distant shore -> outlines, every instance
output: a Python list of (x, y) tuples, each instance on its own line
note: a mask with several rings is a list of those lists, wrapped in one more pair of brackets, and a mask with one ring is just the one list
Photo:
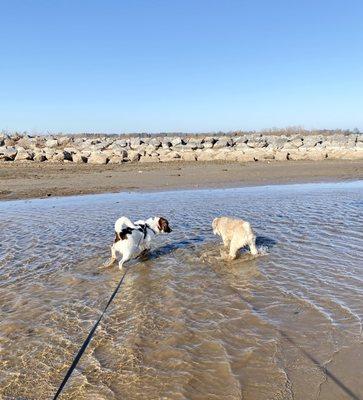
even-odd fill
[(135, 163), (97, 165), (66, 163), (62, 164), (25, 162), (21, 163), (0, 163), (0, 200), (7, 200), (100, 193), (130, 191), (146, 191), (180, 189), (236, 187), (271, 184), (353, 180), (363, 179), (363, 160), (325, 160), (321, 161), (275, 161), (259, 163), (239, 163), (219, 161), (205, 162)]

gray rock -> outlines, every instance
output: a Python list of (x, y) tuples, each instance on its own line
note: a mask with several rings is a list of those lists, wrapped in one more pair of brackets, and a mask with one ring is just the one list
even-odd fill
[(65, 156), (63, 151), (57, 151), (50, 157), (47, 156), (47, 158), (48, 160), (54, 162), (63, 162), (65, 160)]
[(172, 145), (172, 144), (170, 140), (168, 139), (170, 138), (163, 138), (161, 142), (162, 143), (162, 147), (163, 149), (167, 149), (173, 146)]
[(46, 157), (49, 161), (53, 156), (54, 154), (55, 156), (56, 151), (55, 149), (45, 148), (44, 147), (44, 152), (46, 156)]
[(184, 151), (180, 153), (181, 159), (184, 161), (196, 161), (197, 159), (197, 154), (193, 151)]
[(86, 163), (88, 161), (87, 156), (83, 155), (80, 153), (76, 153), (72, 155), (72, 161), (75, 163)]
[(140, 157), (139, 162), (143, 163), (154, 162), (158, 162), (160, 161), (158, 156), (156, 154), (150, 155), (147, 154)]
[(109, 164), (120, 164), (124, 162), (124, 157), (116, 155), (112, 156), (111, 156), (109, 160)]
[(203, 142), (200, 148), (209, 149), (213, 148), (214, 144), (212, 141), (206, 141), (208, 142)]
[(43, 162), (47, 160), (47, 158), (44, 152), (36, 152), (34, 155), (33, 161), (34, 160), (36, 162)]
[(58, 145), (61, 147), (63, 147), (69, 145), (71, 142), (71, 138), (66, 136), (61, 136), (57, 138)]
[(116, 141), (112, 143), (111, 147), (113, 148), (120, 147), (125, 148), (123, 147), (128, 147), (130, 143), (128, 140), (124, 139), (120, 139), (116, 140)]
[(218, 152), (216, 150), (212, 149), (205, 149), (207, 150), (202, 150), (197, 153), (198, 162), (199, 161), (210, 161), (214, 160)]
[(225, 147), (233, 145), (232, 144), (232, 140), (230, 138), (226, 137), (220, 137), (216, 143), (215, 141), (213, 148), (216, 149), (220, 149)]
[(34, 152), (30, 151), (32, 150), (27, 150), (22, 147), (18, 147), (17, 150), (18, 150), (15, 159), (15, 161), (23, 161), (32, 160), (34, 157)]
[(134, 150), (129, 150), (127, 155), (127, 159), (131, 162), (135, 162), (139, 161), (140, 157), (141, 156), (139, 152)]
[(190, 150), (202, 149), (204, 147), (202, 143), (197, 141), (191, 140), (187, 142), (183, 147), (185, 147), (185, 149)]
[(17, 154), (18, 150), (14, 147), (3, 146), (0, 148), (0, 152), (1, 158), (7, 161), (13, 161), (15, 158)]
[(33, 149), (35, 146), (35, 141), (31, 138), (27, 136), (24, 136), (17, 141), (16, 145), (17, 147), (21, 147), (25, 149)]
[(168, 152), (164, 152), (159, 155), (159, 158), (161, 162), (164, 162), (175, 161), (181, 158), (181, 156), (178, 152), (172, 151)]
[(45, 146), (49, 148), (57, 148), (58, 146), (58, 140), (56, 139), (47, 139), (45, 143)]
[(172, 139), (170, 140), (173, 147), (178, 145), (180, 146), (184, 144), (185, 144), (180, 137), (174, 137), (169, 139)]
[(150, 155), (157, 152), (158, 147), (154, 147), (156, 146), (149, 144), (151, 145), (147, 145), (144, 149), (145, 153)]
[(149, 145), (154, 146), (156, 148), (162, 147), (161, 146), (162, 144), (159, 138), (153, 138), (149, 140)]
[(83, 150), (80, 152), (82, 156), (88, 159), (88, 158), (91, 154), (91, 151), (85, 150)]
[(14, 147), (16, 144), (16, 140), (13, 138), (8, 136), (4, 138), (4, 145), (8, 147)]
[(288, 160), (288, 154), (289, 154), (287, 150), (277, 150), (275, 154), (275, 160), (278, 161), (284, 161)]
[(131, 138), (130, 141), (130, 145), (131, 149), (136, 149), (143, 143), (140, 138)]
[(114, 150), (113, 151), (113, 155), (119, 157), (123, 158), (127, 158), (128, 156), (128, 151), (124, 149), (119, 148)]
[(263, 148), (268, 146), (268, 144), (265, 138), (261, 137), (260, 138), (252, 139), (247, 141), (247, 146), (253, 148)]
[(108, 156), (99, 151), (97, 152), (92, 152), (89, 158), (88, 159), (88, 163), (91, 164), (107, 164), (107, 162), (109, 161)]

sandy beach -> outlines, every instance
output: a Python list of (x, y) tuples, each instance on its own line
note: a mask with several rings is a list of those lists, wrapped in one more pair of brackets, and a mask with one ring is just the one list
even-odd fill
[(6, 200), (99, 193), (129, 191), (147, 191), (176, 189), (236, 187), (280, 183), (295, 183), (352, 180), (363, 179), (363, 160), (346, 161), (342, 160), (327, 160), (323, 161), (296, 161), (255, 163), (205, 162), (138, 163), (115, 165), (110, 164), (104, 165), (35, 163), (30, 162), (18, 163), (0, 163), (0, 199)]

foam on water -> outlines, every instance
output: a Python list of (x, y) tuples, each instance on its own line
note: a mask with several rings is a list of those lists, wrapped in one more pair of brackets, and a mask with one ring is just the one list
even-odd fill
[[(278, 399), (350, 399), (349, 390), (358, 398), (363, 396), (363, 387), (360, 373), (362, 362), (363, 260), (363, 182), (350, 183), (274, 186), (239, 189), (184, 191), (157, 193), (128, 193), (0, 203), (0, 399), (49, 399), (54, 393), (79, 347), (107, 301), (120, 276), (118, 269), (99, 269), (109, 256), (109, 245), (113, 239), (113, 223), (122, 214), (134, 219), (163, 214), (171, 223), (174, 233), (159, 237), (148, 260), (130, 265), (125, 282), (65, 390), (64, 399)], [(221, 241), (213, 235), (210, 224), (213, 218), (222, 214), (233, 215), (250, 221), (257, 235), (257, 257), (243, 251), (238, 259), (228, 263), (221, 256)]]

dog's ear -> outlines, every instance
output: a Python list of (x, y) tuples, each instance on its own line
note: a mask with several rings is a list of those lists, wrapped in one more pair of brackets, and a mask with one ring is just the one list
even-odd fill
[(160, 217), (158, 223), (158, 228), (160, 232), (170, 233), (172, 231), (169, 225), (169, 223), (166, 218)]
[(120, 234), (117, 232), (115, 232), (115, 236), (114, 243), (119, 242), (117, 241), (121, 240)]

